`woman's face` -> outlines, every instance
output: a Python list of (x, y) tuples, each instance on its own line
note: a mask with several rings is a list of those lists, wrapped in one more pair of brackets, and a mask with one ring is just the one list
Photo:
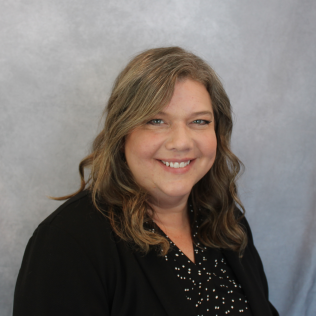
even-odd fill
[(182, 202), (187, 199), (193, 187), (211, 168), (215, 160), (217, 143), (214, 125), (214, 118), (211, 100), (206, 88), (200, 83), (189, 79), (176, 82), (174, 93), (170, 102), (162, 112), (155, 116), (146, 124), (135, 129), (125, 138), (125, 154), (127, 163), (136, 181), (150, 193), (152, 203), (161, 206)]

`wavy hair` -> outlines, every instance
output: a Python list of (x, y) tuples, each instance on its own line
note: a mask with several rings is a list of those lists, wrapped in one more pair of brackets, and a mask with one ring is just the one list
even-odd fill
[[(233, 127), (230, 101), (218, 77), (212, 68), (199, 57), (178, 47), (168, 47), (147, 50), (133, 58), (119, 75), (115, 82), (106, 108), (104, 112), (105, 118), (104, 127), (93, 142), (91, 153), (80, 162), (79, 169), (81, 180), (81, 185), (78, 191), (70, 195), (58, 198), (58, 200), (67, 199), (86, 189), (90, 190), (93, 202), (97, 209), (109, 218), (113, 230), (120, 238), (133, 244), (142, 252), (147, 253), (152, 245), (159, 248), (163, 256), (169, 251), (169, 243), (165, 237), (144, 228), (144, 223), (150, 219), (148, 213), (149, 208), (153, 211), (148, 202), (148, 194), (135, 180), (126, 162), (123, 151), (125, 138), (132, 130), (148, 121), (166, 106), (171, 99), (177, 80), (189, 78), (203, 84), (211, 97), (215, 121), (215, 129), (217, 140), (217, 151), (215, 161), (211, 169), (207, 173), (192, 189), (190, 196), (193, 206), (195, 216), (200, 215), (203, 219), (198, 232), (198, 238), (205, 246), (230, 249), (238, 252), (241, 256), (247, 243), (247, 237), (240, 223), (244, 213), (244, 208), (237, 195), (236, 179), (243, 165), (230, 149), (230, 140)], [(89, 177), (85, 181), (84, 172), (86, 168), (90, 169)]]

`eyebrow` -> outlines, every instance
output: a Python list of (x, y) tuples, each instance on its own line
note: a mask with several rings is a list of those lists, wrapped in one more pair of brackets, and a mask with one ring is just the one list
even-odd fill
[[(198, 112), (193, 112), (190, 116), (206, 115), (208, 115), (213, 116), (213, 112), (209, 111), (202, 111)], [(161, 115), (167, 116), (168, 114), (162, 111), (161, 111), (156, 114)]]

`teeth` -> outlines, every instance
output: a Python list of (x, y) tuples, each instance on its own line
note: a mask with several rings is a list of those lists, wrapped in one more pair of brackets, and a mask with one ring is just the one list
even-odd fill
[(180, 162), (182, 163), (174, 162), (174, 163), (172, 162), (168, 163), (170, 162), (166, 162), (162, 160), (162, 161), (167, 167), (176, 168), (182, 168), (186, 166), (190, 163), (190, 160), (186, 162)]

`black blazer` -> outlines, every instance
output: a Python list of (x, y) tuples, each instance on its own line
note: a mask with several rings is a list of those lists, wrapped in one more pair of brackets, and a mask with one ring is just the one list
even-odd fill
[[(18, 277), (15, 290), (13, 316), (71, 315), (76, 316), (85, 315), (104, 316), (108, 315), (121, 316), (143, 315), (168, 316), (194, 316), (195, 311), (186, 298), (174, 273), (170, 268), (166, 261), (153, 250), (146, 255), (142, 255), (132, 250), (129, 244), (118, 239), (114, 234), (107, 219), (93, 206), (90, 195), (84, 191), (66, 202), (41, 223), (35, 231), (28, 243)], [(254, 246), (250, 229), (247, 220), (242, 220), (247, 230), (249, 242), (243, 257), (239, 259), (236, 253), (226, 250), (222, 250), (227, 260), (243, 288), (248, 299), (250, 307), (254, 316), (275, 316), (279, 314), (268, 300), (268, 288), (266, 278), (260, 258)]]

